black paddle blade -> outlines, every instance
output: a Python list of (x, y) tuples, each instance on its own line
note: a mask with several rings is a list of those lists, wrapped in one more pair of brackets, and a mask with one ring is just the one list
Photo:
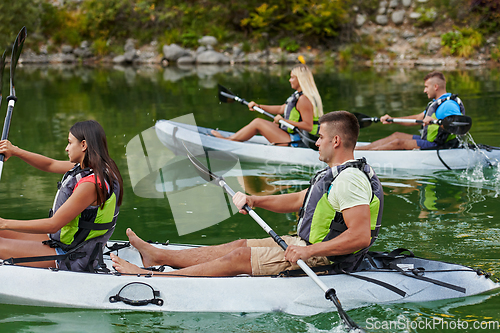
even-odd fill
[(353, 114), (355, 115), (358, 121), (360, 128), (364, 128), (369, 126), (373, 123), (371, 122), (378, 122), (379, 120), (378, 118), (374, 118), (364, 114), (355, 112)]
[(0, 58), (0, 105), (1, 107), (2, 96), (3, 80), (3, 76), (5, 65), (5, 60), (7, 52), (7, 50), (5, 50), (3, 54)]
[(14, 77), (16, 66), (23, 48), (24, 42), (27, 36), (27, 31), (26, 27), (23, 27), (18, 34), (15, 41), (13, 45), (11, 60), (10, 69), (10, 96), (15, 96), (15, 92)]
[(453, 134), (462, 135), (466, 134), (470, 129), (472, 125), (472, 121), (471, 117), (463, 115), (453, 115), (443, 118), (441, 122), (445, 131)]
[(189, 159), (196, 169), (200, 176), (200, 177), (209, 182), (219, 177), (215, 175), (192, 154), (186, 146), (184, 142), (183, 141), (183, 145), (186, 151), (188, 159)]
[(218, 89), (219, 91), (218, 96), (220, 101), (224, 103), (230, 103), (234, 102), (234, 95), (231, 91), (219, 84), (218, 85)]

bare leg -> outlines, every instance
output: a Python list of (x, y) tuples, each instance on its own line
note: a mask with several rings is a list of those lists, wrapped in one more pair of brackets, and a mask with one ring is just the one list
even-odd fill
[(417, 144), (416, 140), (410, 139), (411, 140), (400, 139), (396, 139), (384, 145), (382, 145), (376, 148), (373, 149), (376, 150), (407, 150), (418, 149), (419, 147)]
[[(397, 132), (396, 132), (385, 138), (380, 139), (371, 143), (367, 145), (362, 146), (358, 146), (354, 149), (359, 150), (382, 150), (381, 147), (386, 145), (393, 141), (399, 139), (408, 140), (412, 140), (416, 143), (415, 139), (414, 141), (413, 139), (413, 135), (405, 133)], [(396, 148), (392, 148), (393, 151), (394, 150), (398, 148)], [(387, 149), (387, 150), (391, 150), (392, 149)]]
[(3, 230), (1, 231), (0, 232), (0, 237), (3, 238), (13, 239), (26, 240), (38, 241), (41, 242), (49, 239), (48, 235), (44, 234), (36, 234), (24, 233), (13, 231), (7, 230)]
[(234, 141), (246, 141), (252, 138), (254, 135), (259, 134), (263, 135), (269, 142), (276, 143), (288, 143), (290, 139), (289, 135), (284, 131), (280, 129), (278, 125), (272, 122), (259, 118), (255, 118), (252, 122), (247, 125), (234, 134), (228, 137), (223, 137), (221, 134), (214, 130), (211, 132), (214, 136)]
[(211, 261), (222, 257), (236, 249), (246, 247), (246, 240), (244, 239), (225, 244), (213, 246), (200, 247), (183, 250), (167, 250), (157, 248), (141, 239), (129, 228), (126, 232), (132, 246), (133, 246), (140, 251), (143, 261), (144, 267), (159, 265), (166, 265), (181, 268), (192, 266)]
[[(42, 244), (41, 241), (35, 240), (29, 240), (2, 238), (0, 236), (0, 258), (3, 259), (25, 257), (40, 256), (55, 255), (56, 253), (55, 249), (51, 248), (47, 245)], [(24, 266), (37, 267), (56, 267), (54, 259), (49, 261), (26, 263), (21, 264)], [(44, 240), (48, 239), (46, 234)], [(40, 236), (45, 236), (43, 235), (37, 235)]]
[[(181, 275), (190, 276), (234, 276), (240, 274), (252, 274), (251, 263), (251, 249), (248, 247), (242, 247), (234, 250), (222, 257), (209, 262), (207, 262), (170, 272), (154, 273), (156, 275), (170, 275), (177, 276)], [(147, 274), (149, 270), (144, 270), (112, 254), (110, 255), (113, 262), (113, 266), (119, 273), (143, 274)]]

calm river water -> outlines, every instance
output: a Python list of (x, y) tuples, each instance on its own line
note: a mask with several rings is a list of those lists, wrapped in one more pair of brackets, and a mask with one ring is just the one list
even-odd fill
[[(111, 154), (119, 166), (125, 181), (125, 195), (114, 239), (125, 239), (125, 229), (130, 226), (144, 239), (195, 244), (216, 244), (240, 238), (258, 238), (267, 236), (250, 217), (237, 214), (209, 228), (179, 236), (167, 198), (145, 198), (133, 192), (127, 160), (127, 145), (138, 134), (150, 128), (160, 119), (169, 119), (192, 113), (198, 125), (235, 131), (257, 116), (239, 104), (220, 104), (217, 97), (217, 83), (224, 85), (241, 97), (263, 104), (282, 104), (292, 92), (288, 82), (290, 67), (228, 67), (180, 68), (125, 68), (41, 67), (19, 66), (16, 72), (16, 90), (18, 98), (12, 121), (10, 140), (22, 148), (60, 159), (67, 159), (65, 151), (68, 129), (76, 120), (97, 119), (106, 130)], [(492, 168), (417, 174), (391, 172), (380, 176), (386, 193), (383, 228), (373, 250), (388, 251), (401, 247), (410, 249), (418, 256), (464, 264), (500, 275), (500, 174), (496, 166)], [(277, 313), (255, 314), (112, 312), (0, 305), (0, 328), (2, 332), (155, 332), (162, 331), (185, 332), (343, 332), (336, 312), (306, 317)], [(423, 91), (423, 76), (431, 69), (343, 69), (315, 67), (315, 77), (326, 111), (345, 110), (379, 116), (389, 113), (394, 116), (415, 114), (423, 110), (428, 101)], [(500, 321), (500, 297), (499, 293), (444, 302), (419, 304), (375, 305), (349, 311), (349, 315), (360, 325), (369, 328), (370, 323), (396, 321), (410, 323), (440, 318), (455, 324), (459, 321), (470, 321), (469, 332), (474, 322)], [(474, 123), (471, 133), (476, 142), (500, 146), (498, 131), (500, 112), (500, 74), (497, 70), (472, 69), (446, 72), (449, 92), (459, 93)], [(35, 170), (18, 159), (14, 158), (5, 163), (0, 184), (0, 211), (3, 218), (33, 219), (46, 216), (52, 203), (56, 183), (60, 177)], [(305, 186), (313, 171), (293, 167), (284, 174), (262, 165), (249, 167), (243, 180), (247, 191), (257, 193), (299, 190)], [(257, 210), (279, 235), (294, 232), (295, 217)], [(414, 128), (375, 124), (362, 130), (361, 140), (375, 140), (398, 130), (414, 131)], [(441, 327), (414, 328), (368, 329), (373, 332), (452, 332)], [(8, 89), (6, 81), (3, 90), (6, 97)], [(2, 118), (6, 108), (4, 99)]]

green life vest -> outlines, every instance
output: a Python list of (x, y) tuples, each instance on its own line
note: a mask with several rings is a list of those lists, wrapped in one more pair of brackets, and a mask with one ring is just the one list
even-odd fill
[[(299, 122), (302, 120), (300, 112), (296, 109), (296, 105), (300, 96), (304, 94), (301, 92), (295, 91), (287, 100), (285, 104), (285, 110), (283, 118), (290, 121)], [(319, 123), (319, 118), (313, 115), (313, 129), (309, 133), (313, 135), (317, 135), (318, 131)], [(295, 132), (293, 130), (281, 124), (280, 128), (292, 134)]]
[(348, 162), (333, 168), (328, 167), (318, 172), (312, 180), (299, 215), (300, 216), (297, 229), (298, 235), (307, 242), (311, 244), (327, 241), (336, 237), (347, 230), (342, 213), (337, 211), (333, 208), (328, 200), (328, 195), (332, 184), (341, 172), (350, 167), (354, 167), (360, 169), (368, 177), (372, 190), (372, 198), (370, 202), (370, 216), (371, 240), (370, 245), (351, 254), (328, 257), (333, 262), (342, 265), (342, 269), (349, 270), (354, 269), (362, 259), (364, 255), (377, 238), (381, 224), (383, 208), (383, 191), (382, 186), (377, 176), (371, 167), (367, 164), (365, 159), (361, 158), (353, 162)]
[[(113, 182), (113, 191), (111, 191), (108, 183), (102, 185), (108, 187), (108, 197), (103, 206), (90, 206), (85, 209), (74, 219), (64, 226), (57, 232), (49, 235), (50, 239), (48, 243), (51, 247), (60, 248), (66, 252), (76, 249), (80, 252), (86, 252), (87, 256), (75, 260), (71, 262), (71, 270), (77, 271), (86, 270), (89, 258), (97, 243), (106, 244), (110, 237), (115, 227), (119, 209), (117, 204), (120, 188), (117, 182)], [(83, 178), (94, 174), (92, 170), (88, 168), (82, 169), (79, 164), (66, 173), (58, 184), (58, 190), (49, 216), (51, 216), (65, 203), (72, 194), (78, 182)]]

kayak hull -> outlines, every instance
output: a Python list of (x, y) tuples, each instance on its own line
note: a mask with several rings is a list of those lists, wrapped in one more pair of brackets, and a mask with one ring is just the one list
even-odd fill
[[(272, 312), (276, 311), (299, 315), (311, 315), (323, 312), (337, 311), (332, 303), (326, 300), (321, 289), (307, 276), (289, 277), (254, 277), (248, 276), (226, 277), (173, 277), (125, 275), (98, 273), (98, 274), (24, 267), (4, 264), (0, 268), (0, 303), (36, 306), (114, 310), (128, 310), (178, 312), (229, 312), (233, 313), (252, 312)], [(463, 266), (418, 258), (405, 258), (400, 260), (398, 265), (402, 267), (425, 267), (427, 271), (423, 275), (427, 278), (445, 282), (465, 290), (459, 291), (407, 276), (399, 272), (391, 270), (370, 270), (351, 274), (321, 275), (320, 279), (329, 287), (335, 288), (344, 308), (351, 309), (373, 304), (413, 302), (422, 302), (451, 299), (480, 294), (500, 288), (499, 284), (467, 267)], [(127, 304), (123, 302), (110, 302), (110, 297), (117, 295), (129, 282), (135, 285), (144, 284), (159, 292), (158, 298), (164, 301), (162, 305), (150, 304), (140, 306)], [(131, 262), (141, 265), (140, 255), (132, 246), (118, 251), (119, 256)], [(356, 275), (373, 279), (392, 285), (405, 294), (404, 296), (376, 283), (358, 279)], [(175, 250), (193, 247), (188, 245), (163, 245), (155, 244), (155, 246)], [(150, 291), (139, 295), (142, 299), (155, 298)], [(105, 263), (112, 270), (109, 255), (105, 255)]]
[[(300, 165), (317, 169), (326, 166), (323, 162), (319, 161), (319, 152), (312, 149), (270, 145), (264, 137), (258, 135), (245, 142), (238, 142), (217, 138), (210, 135), (211, 129), (167, 120), (160, 120), (155, 124), (156, 133), (162, 144), (178, 154), (185, 154), (182, 142), (189, 148), (202, 147), (207, 150), (223, 151), (237, 155), (244, 162), (249, 162), (284, 165)], [(390, 173), (394, 170), (432, 170), (465, 169), (480, 165), (486, 166), (496, 165), (500, 159), (500, 148), (492, 147), (489, 149), (469, 149), (463, 148), (432, 150), (412, 150), (370, 151), (354, 150), (355, 158), (365, 157), (370, 165), (379, 173), (386, 174)], [(219, 131), (223, 136), (230, 136), (233, 132)], [(366, 145), (368, 142), (358, 142), (358, 145)]]

